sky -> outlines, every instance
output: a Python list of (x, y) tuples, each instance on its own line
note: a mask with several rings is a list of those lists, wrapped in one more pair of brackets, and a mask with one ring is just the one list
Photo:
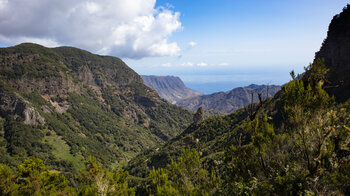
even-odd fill
[(139, 74), (150, 75), (175, 75), (180, 77), (186, 85), (196, 90), (206, 93), (229, 90), (235, 87), (248, 85), (252, 83), (261, 84), (282, 84), (290, 80), (289, 72), (294, 69), (298, 74), (311, 62), (326, 36), (328, 26), (333, 16), (341, 12), (343, 7), (350, 1), (340, 0), (190, 0), (52, 0), (0, 0), (0, 47), (12, 46), (24, 42), (34, 42), (48, 47), (67, 46), (72, 46), (84, 49), (97, 54), (114, 56), (122, 58), (127, 64)]

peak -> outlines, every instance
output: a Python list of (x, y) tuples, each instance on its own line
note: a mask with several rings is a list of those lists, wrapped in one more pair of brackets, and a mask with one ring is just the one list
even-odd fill
[(147, 78), (145, 77), (150, 78), (172, 78), (181, 79), (177, 76), (168, 75), (166, 76), (152, 75), (151, 75), (141, 75), (141, 77)]
[(29, 42), (25, 42), (20, 44), (19, 44), (14, 47), (29, 47), (27, 46), (36, 47), (45, 47), (39, 44)]
[(245, 88), (254, 88), (262, 86), (263, 86), (265, 85), (252, 84), (251, 84)]
[(28, 42), (24, 42), (26, 43), (23, 43), (10, 47), (7, 48), (14, 48), (18, 49), (23, 48), (46, 48), (46, 47), (39, 44)]

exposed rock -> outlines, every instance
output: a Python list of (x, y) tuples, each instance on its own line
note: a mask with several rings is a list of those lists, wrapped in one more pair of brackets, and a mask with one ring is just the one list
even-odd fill
[(16, 119), (18, 116), (23, 118), (24, 119), (24, 123), (30, 125), (44, 125), (45, 123), (45, 119), (22, 97), (16, 93), (12, 94), (8, 94), (2, 93), (0, 91), (0, 116), (5, 118), (6, 117), (10, 115), (13, 115)]
[(33, 107), (29, 107), (28, 104), (26, 104), (23, 111), (22, 115), (24, 116), (24, 124), (33, 125), (43, 125), (45, 124), (45, 120)]
[(183, 82), (179, 77), (173, 76), (147, 76), (143, 75), (140, 77), (142, 77), (144, 84), (156, 91), (158, 92), (159, 96), (163, 98), (173, 104), (175, 104), (180, 100), (188, 98), (198, 96), (203, 94), (189, 88), (185, 86)]
[(61, 103), (50, 100), (51, 105), (55, 107), (56, 112), (61, 114), (66, 112), (69, 108), (69, 105), (67, 101), (61, 102)]
[(42, 111), (45, 113), (51, 114), (52, 112), (52, 110), (50, 109), (51, 108), (46, 105), (42, 105), (44, 106), (41, 106)]
[(350, 31), (350, 5), (346, 5), (348, 6), (343, 9), (343, 12), (333, 17), (333, 18), (330, 24), (326, 39), (325, 39), (319, 52), (316, 52), (315, 59), (320, 59), (324, 58), (326, 67), (330, 70), (327, 75), (329, 82), (327, 90), (330, 94), (334, 95), (338, 101), (343, 101), (347, 100), (350, 96)]

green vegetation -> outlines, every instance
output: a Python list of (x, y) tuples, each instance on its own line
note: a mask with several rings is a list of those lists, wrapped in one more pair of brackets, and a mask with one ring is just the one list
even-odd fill
[(76, 180), (78, 184), (74, 186), (70, 186), (64, 175), (60, 174), (60, 172), (47, 170), (42, 160), (34, 157), (28, 157), (22, 164), (18, 165), (17, 170), (14, 174), (7, 165), (0, 165), (0, 194), (3, 195), (134, 195), (134, 190), (128, 187), (128, 173), (122, 170), (119, 170), (114, 173), (102, 169), (102, 165), (93, 158), (89, 157), (89, 161), (85, 162), (86, 172), (80, 172)]
[(180, 157), (178, 162), (172, 161), (170, 165), (165, 169), (159, 168), (161, 169), (156, 170), (153, 168), (149, 175), (149, 183), (147, 187), (147, 190), (150, 195), (206, 195), (210, 194), (210, 195), (218, 193), (218, 187), (220, 187), (220, 180), (213, 172), (210, 176), (205, 169), (203, 169), (200, 158), (198, 152), (194, 150), (185, 149), (182, 156)]
[[(324, 79), (323, 75), (327, 73), (322, 61), (316, 61), (306, 69), (306, 75), (300, 80), (293, 80), (284, 86), (281, 92), (273, 99), (269, 99), (263, 107), (258, 111), (255, 119), (251, 120), (246, 110), (241, 110), (235, 113), (221, 117), (211, 117), (198, 124), (193, 124), (182, 134), (175, 138), (159, 149), (148, 151), (138, 156), (129, 163), (128, 170), (134, 175), (138, 175), (153, 180), (151, 185), (143, 185), (150, 188), (150, 193), (158, 195), (174, 195), (178, 194), (187, 195), (268, 195), (329, 195), (336, 194), (349, 195), (350, 185), (346, 180), (350, 177), (348, 172), (350, 151), (349, 147), (350, 137), (350, 100), (342, 104), (336, 104), (333, 97), (329, 96), (323, 88)], [(207, 182), (215, 181), (214, 187), (208, 184), (204, 185), (196, 183), (201, 176)], [(197, 172), (194, 179), (185, 175), (188, 170), (188, 166)], [(180, 164), (181, 175), (175, 175), (177, 170), (173, 168)], [(196, 192), (196, 187), (201, 187), (202, 193)], [(148, 168), (156, 167), (147, 175)], [(191, 161), (185, 161), (188, 165), (183, 163), (189, 156)], [(193, 151), (185, 150), (192, 147)], [(276, 118), (277, 114), (282, 116)], [(185, 181), (191, 179), (189, 183)]]
[(84, 167), (83, 163), (84, 157), (80, 154), (72, 155), (70, 152), (70, 148), (67, 144), (62, 138), (62, 136), (58, 136), (54, 131), (48, 131), (45, 136), (43, 141), (52, 147), (52, 153), (55, 158), (60, 161), (65, 161), (72, 164), (72, 167), (78, 170), (79, 171), (84, 169)]
[[(191, 113), (184, 109), (172, 105), (164, 101), (153, 91), (142, 84), (141, 78), (120, 59), (113, 57), (95, 55), (85, 51), (69, 47), (62, 47), (50, 49), (34, 44), (22, 44), (14, 47), (0, 49), (0, 117), (0, 162), (14, 168), (28, 156), (35, 156), (45, 161), (48, 168), (64, 172), (71, 176), (77, 174), (83, 167), (83, 161), (92, 155), (107, 168), (119, 168), (124, 165), (141, 151), (164, 143), (171, 138), (177, 135), (191, 123)], [(44, 119), (44, 123), (36, 123), (38, 118)]]

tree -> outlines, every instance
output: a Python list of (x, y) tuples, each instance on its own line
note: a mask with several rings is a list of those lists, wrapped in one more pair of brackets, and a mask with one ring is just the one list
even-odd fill
[(317, 60), (307, 68), (306, 67), (307, 73), (303, 79), (307, 81), (306, 85), (302, 80), (294, 80), (285, 85), (282, 100), (288, 126), (296, 141), (296, 146), (300, 149), (301, 157), (305, 160), (306, 166), (311, 176), (315, 174), (319, 167), (322, 156), (323, 150), (329, 142), (332, 131), (327, 128), (330, 120), (331, 120), (327, 114), (327, 108), (334, 103), (334, 98), (330, 97), (322, 87), (325, 79), (325, 75), (328, 71), (325, 67), (322, 60)]
[(149, 178), (149, 193), (157, 195), (212, 195), (218, 192), (221, 186), (220, 178), (213, 173), (212, 172), (210, 176), (207, 171), (203, 168), (201, 160), (198, 153), (195, 149), (185, 149), (183, 153), (178, 162), (172, 160), (171, 164), (165, 169), (151, 170)]
[(18, 193), (17, 191), (19, 187), (19, 185), (15, 183), (15, 176), (12, 172), (10, 168), (6, 165), (1, 165), (0, 163), (0, 195), (9, 195)]
[(64, 195), (75, 194), (75, 191), (72, 187), (68, 186), (68, 183), (66, 179), (62, 174), (54, 173), (46, 169), (43, 161), (37, 158), (33, 157), (29, 157), (23, 163), (18, 166), (18, 172), (14, 175), (8, 166), (0, 165), (0, 191), (1, 195)]
[(78, 181), (82, 184), (82, 188), (79, 191), (79, 195), (135, 195), (134, 189), (128, 187), (128, 183), (127, 179), (129, 173), (121, 169), (113, 173), (103, 169), (101, 164), (97, 162), (95, 158), (89, 157), (88, 161), (85, 162), (86, 170), (85, 172), (81, 172)]

